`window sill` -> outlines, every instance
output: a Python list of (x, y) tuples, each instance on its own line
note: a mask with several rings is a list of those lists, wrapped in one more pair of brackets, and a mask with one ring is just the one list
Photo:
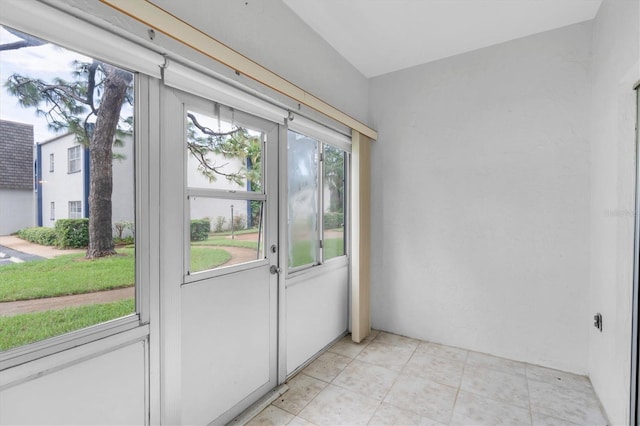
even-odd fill
[(349, 258), (347, 255), (331, 259), (322, 264), (308, 267), (287, 273), (286, 280), (286, 287), (288, 288), (296, 285), (310, 278), (327, 273), (327, 272), (342, 268), (348, 268), (349, 264)]

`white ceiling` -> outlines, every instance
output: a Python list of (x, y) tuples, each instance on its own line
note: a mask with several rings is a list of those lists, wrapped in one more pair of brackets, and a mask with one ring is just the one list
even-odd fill
[(504, 42), (510, 40), (580, 22), (594, 18), (602, 0), (284, 0), (285, 4), (351, 63), (367, 77), (371, 77)]

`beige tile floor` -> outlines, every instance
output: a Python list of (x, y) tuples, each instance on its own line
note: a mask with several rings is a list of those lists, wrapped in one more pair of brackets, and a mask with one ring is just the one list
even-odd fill
[(338, 342), (288, 382), (289, 390), (249, 422), (248, 425), (523, 425), (607, 425), (606, 418), (600, 408), (600, 404), (588, 378), (564, 372), (382, 332), (376, 332), (362, 344), (354, 344), (348, 336)]

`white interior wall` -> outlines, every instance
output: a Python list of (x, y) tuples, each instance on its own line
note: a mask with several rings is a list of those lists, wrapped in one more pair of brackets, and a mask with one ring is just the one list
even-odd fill
[(588, 106), (589, 97), (590, 23), (581, 23), (371, 79), (370, 89), (372, 121), (381, 138), (373, 146), (372, 240), (372, 319), (374, 328), (579, 373), (586, 373), (589, 314), (587, 309), (589, 244), (589, 181)]
[(640, 80), (640, 2), (632, 0), (604, 0), (594, 22), (592, 76), (590, 182), (591, 186), (590, 219), (591, 244), (589, 314), (603, 313), (603, 333), (589, 326), (589, 372), (591, 380), (612, 424), (628, 424), (629, 408), (631, 322), (633, 256), (635, 166), (635, 100), (634, 83)]

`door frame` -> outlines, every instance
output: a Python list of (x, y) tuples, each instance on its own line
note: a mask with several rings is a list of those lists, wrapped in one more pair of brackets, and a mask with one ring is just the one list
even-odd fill
[[(264, 250), (265, 259), (217, 269), (196, 278), (186, 275), (185, 250), (189, 249), (189, 218), (186, 148), (184, 142), (186, 120), (185, 109), (195, 104), (198, 111), (202, 105), (214, 106), (215, 101), (162, 84), (161, 95), (160, 180), (160, 240), (158, 249), (161, 261), (159, 310), (164, 313), (160, 316), (160, 395), (161, 423), (178, 424), (183, 422), (183, 405), (184, 383), (182, 335), (185, 331), (182, 324), (183, 310), (183, 289), (198, 285), (207, 286), (209, 281), (235, 277), (244, 272), (253, 273), (263, 267), (268, 275), (269, 354), (269, 364), (268, 381), (228, 407), (214, 419), (206, 419), (214, 424), (227, 422), (279, 384), (278, 337), (280, 316), (278, 302), (280, 282), (279, 274), (269, 274), (269, 266), (278, 266), (278, 253), (273, 253), (269, 250), (272, 243), (279, 247), (278, 214), (278, 162), (281, 125), (240, 111), (233, 111), (236, 120), (246, 126), (269, 134), (268, 140), (263, 149), (263, 168), (264, 172), (263, 189), (265, 195)], [(181, 125), (176, 125), (181, 116), (183, 121)], [(231, 194), (231, 198), (243, 199)]]
[(640, 131), (640, 80), (633, 86), (636, 94), (635, 150), (636, 173), (635, 192), (634, 238), (633, 290), (632, 297), (632, 324), (631, 347), (630, 399), (629, 422), (630, 425), (637, 425), (640, 419), (640, 400), (639, 402), (640, 391), (639, 387), (640, 383), (639, 369), (640, 365), (640, 349), (639, 345), (640, 339), (640, 230)]

